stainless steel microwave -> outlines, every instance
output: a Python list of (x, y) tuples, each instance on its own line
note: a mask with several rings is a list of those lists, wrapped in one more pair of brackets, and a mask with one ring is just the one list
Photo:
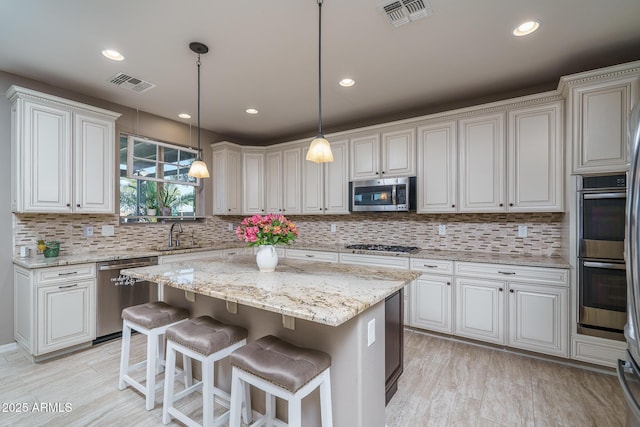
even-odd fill
[(411, 211), (415, 211), (416, 207), (416, 190), (415, 185), (416, 181), (416, 177), (401, 177), (399, 178), (390, 178), (356, 181), (350, 182), (350, 210), (354, 212), (373, 211), (394, 212)]

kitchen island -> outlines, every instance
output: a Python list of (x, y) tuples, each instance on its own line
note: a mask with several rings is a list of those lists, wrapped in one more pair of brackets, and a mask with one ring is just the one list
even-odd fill
[[(122, 274), (164, 285), (163, 299), (173, 305), (189, 308), (192, 317), (208, 314), (223, 322), (243, 326), (249, 330), (249, 342), (268, 334), (273, 334), (294, 344), (324, 351), (331, 355), (333, 415), (335, 426), (384, 426), (385, 388), (385, 298), (397, 292), (420, 275), (416, 272), (285, 259), (281, 260), (274, 273), (262, 273), (257, 270), (254, 257), (248, 256), (224, 260), (210, 259), (123, 270)], [(304, 426), (320, 426), (320, 421), (317, 391), (303, 401)], [(255, 406), (261, 411), (262, 399), (254, 399)], [(228, 384), (229, 378), (223, 373), (219, 380)], [(284, 415), (283, 409), (278, 401), (278, 411)]]

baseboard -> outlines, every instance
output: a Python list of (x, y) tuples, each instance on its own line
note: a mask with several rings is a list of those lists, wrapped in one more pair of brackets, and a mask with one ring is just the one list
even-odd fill
[(17, 343), (15, 342), (13, 342), (8, 344), (2, 345), (0, 345), (0, 353), (12, 351), (17, 350)]

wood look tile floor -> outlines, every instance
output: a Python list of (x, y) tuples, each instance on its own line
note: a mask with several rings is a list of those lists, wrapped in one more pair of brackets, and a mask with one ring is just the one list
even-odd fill
[[(622, 426), (624, 422), (624, 400), (615, 376), (599, 373), (411, 331), (405, 331), (405, 369), (399, 383), (399, 390), (386, 408), (387, 427), (452, 426)], [(0, 352), (0, 426), (161, 426), (162, 409), (159, 403), (153, 411), (145, 411), (143, 397), (130, 388), (120, 392), (117, 387), (120, 349), (119, 339), (58, 359), (33, 365), (21, 351)], [(144, 336), (134, 334), (132, 348), (136, 351), (133, 362), (143, 358)], [(199, 393), (185, 403), (198, 417)], [(174, 420), (170, 425), (182, 425)], [(26, 412), (18, 411), (26, 407)]]

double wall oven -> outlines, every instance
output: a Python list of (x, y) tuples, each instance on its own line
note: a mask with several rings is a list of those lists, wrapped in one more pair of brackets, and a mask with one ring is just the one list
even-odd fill
[(623, 330), (627, 317), (626, 313), (627, 305), (626, 297), (627, 289), (626, 270), (624, 258), (625, 217), (626, 207), (626, 174), (602, 176), (584, 176), (579, 178), (578, 186), (579, 194), (579, 242), (578, 265), (579, 306), (578, 333), (620, 340), (624, 340)]

